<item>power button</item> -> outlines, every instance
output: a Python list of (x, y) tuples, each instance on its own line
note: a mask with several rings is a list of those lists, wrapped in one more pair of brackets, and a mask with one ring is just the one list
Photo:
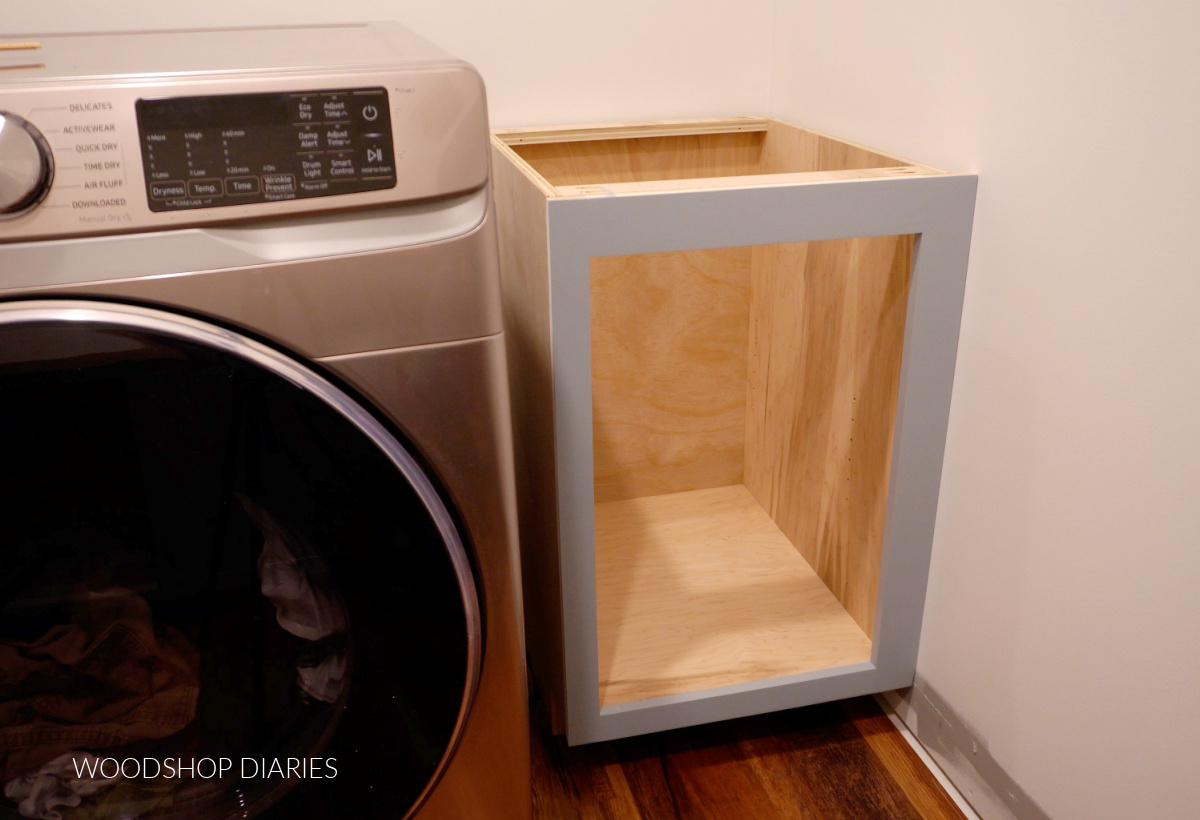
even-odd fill
[(377, 119), (379, 111), (374, 105), (367, 104), (369, 105), (364, 106), (361, 113), (363, 118), (368, 121), (373, 121)]

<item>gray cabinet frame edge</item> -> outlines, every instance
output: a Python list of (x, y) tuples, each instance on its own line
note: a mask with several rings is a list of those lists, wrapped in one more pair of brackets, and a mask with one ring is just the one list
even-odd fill
[[(906, 686), (913, 680), (924, 605), (956, 358), (978, 178), (970, 173), (765, 186), (548, 199), (551, 335), (568, 743), (576, 745), (799, 706)], [(898, 234), (917, 234), (907, 313), (871, 663), (599, 708), (593, 488), (589, 277), (591, 257)]]

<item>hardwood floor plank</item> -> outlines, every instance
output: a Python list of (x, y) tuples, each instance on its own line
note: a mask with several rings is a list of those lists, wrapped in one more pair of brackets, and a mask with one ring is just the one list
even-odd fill
[(751, 752), (743, 745), (736, 723), (724, 723), (708, 727), (708, 731), (689, 730), (671, 733), (664, 741), (666, 768), (681, 818), (700, 820), (723, 820), (727, 818), (801, 818), (793, 813), (781, 814), (766, 786), (753, 766), (746, 765)]
[(566, 820), (577, 820), (581, 816), (578, 809), (580, 799), (569, 771), (564, 770), (563, 762), (556, 759), (554, 752), (561, 739), (553, 737), (543, 728), (535, 727), (531, 737), (531, 765), (533, 812), (535, 818), (562, 818)]
[(617, 756), (622, 762), (622, 770), (631, 789), (641, 817), (647, 820), (662, 818), (669, 820), (678, 820), (680, 816), (671, 784), (668, 779), (660, 736), (650, 736), (645, 738), (632, 738), (617, 745)]
[[(635, 797), (625, 766), (615, 748), (607, 745), (603, 755), (603, 778), (596, 778), (596, 791), (602, 794), (614, 820), (622, 820), (626, 818), (645, 818), (655, 816), (646, 814)], [(650, 760), (656, 763), (659, 758), (655, 757)]]
[(838, 736), (837, 742), (823, 747), (805, 749), (793, 758), (795, 776), (803, 778), (813, 797), (813, 805), (822, 820), (863, 820), (870, 818), (893, 820), (921, 820), (902, 793), (874, 768), (874, 756), (863, 740), (855, 743)]
[(610, 745), (602, 744), (569, 750), (563, 738), (544, 735), (533, 746), (533, 767), (534, 817), (568, 820), (644, 820), (624, 774), (622, 765)]
[(792, 753), (786, 739), (777, 734), (765, 734), (748, 732), (742, 743), (747, 752), (746, 762), (756, 773), (776, 811), (771, 817), (806, 820), (825, 820), (825, 816), (819, 811), (811, 786), (803, 775), (796, 772)]
[(848, 719), (840, 704), (827, 704), (783, 713), (773, 727), (784, 753), (777, 757), (778, 779), (789, 778), (798, 784), (814, 816), (823, 820), (863, 820), (867, 818), (887, 818), (891, 820), (920, 820), (903, 794), (879, 768), (870, 747)]
[(533, 748), (534, 820), (855, 820), (965, 820), (960, 811), (872, 699), (859, 699), (582, 747), (568, 748), (563, 738), (551, 736), (544, 725), (535, 726)]
[(893, 781), (902, 789), (921, 817), (930, 820), (961, 820), (964, 816), (930, 771), (917, 756), (886, 715), (881, 712), (876, 704), (862, 699), (845, 702), (844, 708)]

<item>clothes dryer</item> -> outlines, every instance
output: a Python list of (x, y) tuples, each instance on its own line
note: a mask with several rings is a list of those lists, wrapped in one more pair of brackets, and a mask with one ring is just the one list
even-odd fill
[(520, 820), (530, 813), (528, 728), (516, 550), (512, 460), (483, 86), (473, 69), (394, 24), (13, 38), (0, 53), (0, 515), (0, 737), (1, 817), (87, 818), (386, 818)]

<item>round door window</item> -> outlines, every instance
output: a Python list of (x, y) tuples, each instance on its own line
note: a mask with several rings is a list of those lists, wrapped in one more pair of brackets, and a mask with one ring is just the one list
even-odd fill
[(63, 820), (400, 817), (420, 803), (448, 760), (469, 708), (480, 666), (480, 617), (471, 568), (452, 518), (412, 456), (382, 424), (339, 388), (285, 355), (227, 330), (160, 311), (99, 303), (29, 302), (0, 305), (0, 533), (0, 773), (4, 791), (0, 816)]

